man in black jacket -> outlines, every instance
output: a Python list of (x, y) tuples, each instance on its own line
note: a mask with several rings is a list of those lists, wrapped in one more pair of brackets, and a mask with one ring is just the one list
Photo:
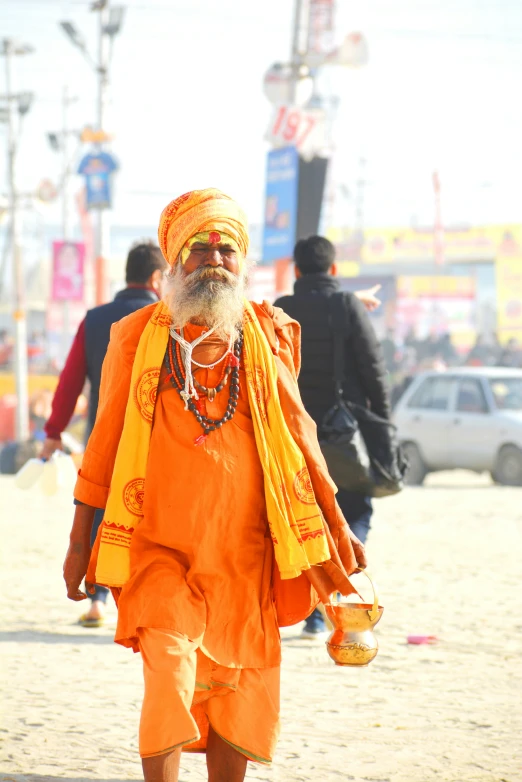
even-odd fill
[[(293, 295), (283, 296), (273, 303), (301, 324), (302, 332), (302, 364), (298, 382), (303, 402), (307, 411), (319, 427), (327, 411), (335, 404), (334, 379), (334, 346), (330, 320), (331, 314), (330, 297), (341, 289), (336, 279), (335, 248), (325, 237), (313, 236), (297, 242), (294, 251), (296, 279)], [(390, 419), (390, 403), (382, 352), (364, 305), (355, 294), (345, 293), (346, 331), (344, 398), (349, 401), (367, 407), (382, 418)], [(372, 512), (371, 496), (340, 489), (337, 495), (339, 505), (354, 534), (364, 543), (368, 534)], [(325, 631), (324, 621), (317, 610), (306, 621), (303, 637), (320, 637)]]

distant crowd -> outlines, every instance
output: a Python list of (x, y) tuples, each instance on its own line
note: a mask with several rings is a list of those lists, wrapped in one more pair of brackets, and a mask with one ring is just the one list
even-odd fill
[[(56, 361), (50, 360), (48, 356), (46, 334), (42, 331), (32, 331), (28, 337), (28, 346), (27, 350), (29, 367), (31, 372), (45, 374), (58, 374), (60, 371)], [(14, 346), (14, 336), (6, 329), (0, 329), (0, 371), (9, 371), (13, 369)]]
[(381, 342), (385, 361), (392, 385), (392, 404), (396, 402), (412, 377), (419, 372), (432, 369), (442, 371), (449, 367), (468, 366), (494, 366), (514, 368), (522, 368), (522, 347), (516, 339), (510, 339), (505, 345), (501, 345), (496, 335), (488, 340), (484, 335), (477, 335), (475, 343), (467, 353), (463, 354), (456, 349), (450, 334), (430, 335), (424, 338), (417, 337), (414, 331), (410, 331), (401, 343), (395, 339), (393, 331), (389, 330)]
[[(389, 329), (381, 343), (387, 370), (390, 378), (392, 390), (392, 404), (396, 402), (409, 382), (418, 372), (432, 369), (442, 371), (447, 368), (461, 366), (495, 366), (515, 368), (522, 368), (522, 347), (516, 339), (511, 339), (502, 346), (496, 336), (488, 339), (482, 334), (477, 335), (475, 343), (466, 355), (457, 350), (449, 333), (441, 335), (431, 335), (420, 339), (412, 329), (403, 340), (396, 339), (393, 330)], [(29, 372), (37, 374), (59, 374), (60, 368), (56, 359), (50, 359), (47, 354), (45, 334), (41, 332), (34, 332), (29, 336), (28, 345)], [(6, 330), (0, 330), (0, 371), (8, 372), (13, 370), (14, 339)]]

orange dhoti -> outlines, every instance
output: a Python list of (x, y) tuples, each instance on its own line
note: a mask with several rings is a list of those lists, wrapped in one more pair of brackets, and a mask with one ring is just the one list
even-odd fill
[(279, 694), (280, 666), (264, 668), (228, 668), (211, 661), (192, 640), (171, 630), (139, 628), (138, 634), (144, 669), (145, 692), (141, 717), (139, 743), (141, 757), (149, 757), (165, 753), (181, 747), (186, 751), (205, 752), (209, 726), (224, 740), (250, 760), (262, 763), (271, 763), (279, 733)]

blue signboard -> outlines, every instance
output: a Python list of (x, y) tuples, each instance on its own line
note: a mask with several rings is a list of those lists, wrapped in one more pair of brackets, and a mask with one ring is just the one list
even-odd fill
[(105, 152), (99, 152), (86, 154), (81, 161), (78, 170), (78, 174), (85, 176), (86, 194), (86, 204), (88, 209), (103, 209), (111, 207), (112, 199), (111, 175), (119, 166), (113, 156)]
[(265, 209), (265, 217), (263, 241), (263, 261), (274, 261), (280, 259), (292, 257), (295, 241), (297, 219), (298, 199), (299, 161), (298, 153), (295, 147), (286, 147), (268, 152)]

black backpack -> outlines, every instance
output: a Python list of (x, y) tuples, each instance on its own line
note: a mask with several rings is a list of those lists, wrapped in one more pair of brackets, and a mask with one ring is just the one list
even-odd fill
[(373, 413), (365, 407), (349, 402), (342, 397), (345, 380), (346, 317), (345, 298), (343, 292), (333, 294), (330, 298), (330, 325), (333, 333), (334, 349), (334, 382), (336, 401), (325, 415), (318, 429), (319, 441), (330, 475), (339, 488), (362, 493), (376, 498), (396, 494), (402, 490), (407, 464), (396, 436), (396, 427), (389, 421)]

